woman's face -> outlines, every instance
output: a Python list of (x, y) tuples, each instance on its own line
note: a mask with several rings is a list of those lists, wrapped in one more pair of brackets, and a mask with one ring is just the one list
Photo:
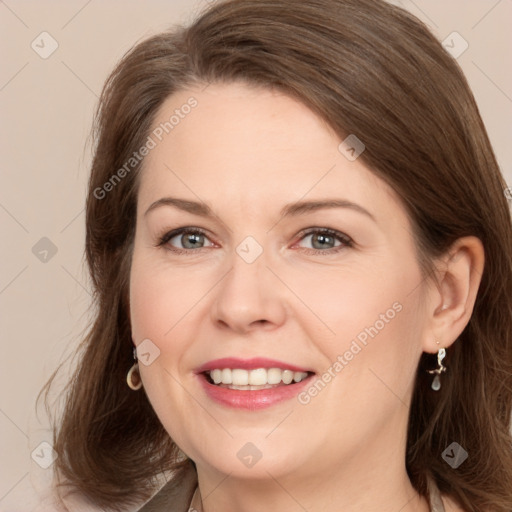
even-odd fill
[(130, 288), (131, 319), (134, 343), (139, 346), (140, 367), (144, 388), (160, 420), (172, 438), (202, 471), (234, 477), (265, 478), (292, 475), (308, 476), (311, 483), (323, 470), (333, 474), (356, 466), (372, 468), (395, 464), (396, 453), (404, 453), (409, 403), (417, 364), (429, 333), (424, 313), (424, 282), (418, 265), (409, 218), (392, 190), (357, 158), (360, 144), (352, 151), (309, 109), (284, 94), (240, 84), (213, 84), (202, 90), (198, 88), (176, 93), (165, 102), (155, 121), (141, 178)]

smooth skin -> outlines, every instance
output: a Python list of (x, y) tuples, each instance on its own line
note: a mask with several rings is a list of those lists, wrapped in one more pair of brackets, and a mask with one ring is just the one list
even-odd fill
[[(130, 286), (131, 321), (134, 345), (148, 338), (161, 352), (150, 366), (140, 365), (143, 386), (158, 416), (170, 436), (197, 465), (204, 512), (258, 512), (262, 510), (325, 512), (427, 512), (429, 504), (413, 490), (404, 465), (408, 414), (416, 368), (422, 352), (436, 353), (439, 347), (450, 347), (470, 320), (484, 264), (483, 246), (475, 237), (460, 238), (436, 264), (437, 282), (424, 279), (420, 270), (409, 217), (395, 193), (358, 159), (350, 162), (338, 148), (342, 140), (306, 106), (280, 92), (239, 83), (201, 85), (172, 95), (162, 106), (153, 126), (165, 121), (193, 95), (198, 105), (147, 154), (141, 176)], [(403, 309), (305, 406), (294, 398), (257, 411), (231, 409), (208, 399), (194, 370), (208, 361), (223, 357), (270, 357), (313, 370), (317, 378), (348, 350), (355, 337), (397, 302)], [(299, 201), (343, 200), (359, 206), (323, 207), (283, 215), (282, 209)], [(264, 251), (253, 263), (247, 263), (235, 250), (250, 235)], [(249, 469), (236, 455), (250, 441), (261, 453), (261, 459)], [(173, 204), (153, 204), (165, 197), (208, 205), (211, 214)], [(185, 232), (158, 244), (165, 234), (181, 227), (203, 230), (204, 235)], [(341, 237), (324, 233), (326, 228), (342, 233)], [(457, 509), (447, 502), (447, 511)]]

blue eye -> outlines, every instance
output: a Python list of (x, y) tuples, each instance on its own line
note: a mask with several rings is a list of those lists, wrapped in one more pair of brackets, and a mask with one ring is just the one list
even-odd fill
[(204, 247), (214, 246), (204, 233), (204, 232), (196, 228), (179, 228), (181, 229), (174, 230), (164, 235), (160, 240), (159, 245), (163, 245), (168, 244), (177, 249), (182, 250), (189, 250), (200, 249)]
[[(354, 244), (351, 238), (344, 234), (335, 230), (323, 228), (313, 228), (304, 234), (298, 245), (307, 249), (311, 249), (317, 252), (335, 252), (345, 247), (350, 247)], [(305, 241), (307, 245), (302, 245)], [(334, 251), (331, 249), (337, 249)]]
[[(326, 228), (312, 228), (302, 233), (299, 241), (296, 245), (306, 250), (306, 252), (331, 254), (353, 246), (353, 242), (351, 238), (344, 234), (338, 231)], [(208, 247), (213, 247), (214, 245), (203, 230), (198, 228), (184, 227), (170, 231), (159, 238), (158, 246), (168, 246), (168, 249), (178, 253), (190, 253), (196, 250)]]

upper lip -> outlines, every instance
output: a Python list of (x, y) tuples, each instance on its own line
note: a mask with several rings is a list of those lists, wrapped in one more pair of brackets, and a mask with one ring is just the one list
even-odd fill
[(296, 365), (281, 361), (267, 358), (258, 357), (247, 359), (243, 359), (231, 357), (227, 357), (206, 362), (195, 370), (196, 373), (202, 373), (216, 369), (222, 369), (226, 368), (235, 369), (244, 369), (249, 370), (261, 368), (279, 368), (285, 370), (286, 369), (297, 372), (312, 372), (312, 371)]

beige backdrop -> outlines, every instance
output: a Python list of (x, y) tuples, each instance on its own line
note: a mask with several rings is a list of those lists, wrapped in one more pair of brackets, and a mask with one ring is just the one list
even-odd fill
[[(187, 23), (207, 1), (155, 0), (142, 2), (135, 0), (98, 0), (38, 1), (0, 0), (2, 38), (0, 78), (2, 175), (0, 193), (0, 220), (3, 246), (0, 276), (0, 307), (2, 322), (0, 369), (0, 509), (4, 510), (18, 499), (34, 474), (51, 454), (51, 447), (41, 443), (52, 439), (33, 415), (35, 397), (58, 360), (73, 349), (87, 320), (86, 310), (90, 300), (87, 277), (83, 265), (85, 187), (91, 153), (85, 147), (93, 112), (104, 80), (119, 58), (137, 41), (177, 23)], [(427, 23), (441, 40), (446, 40), (465, 72), (472, 87), (508, 184), (512, 187), (512, 146), (510, 142), (512, 110), (511, 36), (512, 0), (396, 0)]]

